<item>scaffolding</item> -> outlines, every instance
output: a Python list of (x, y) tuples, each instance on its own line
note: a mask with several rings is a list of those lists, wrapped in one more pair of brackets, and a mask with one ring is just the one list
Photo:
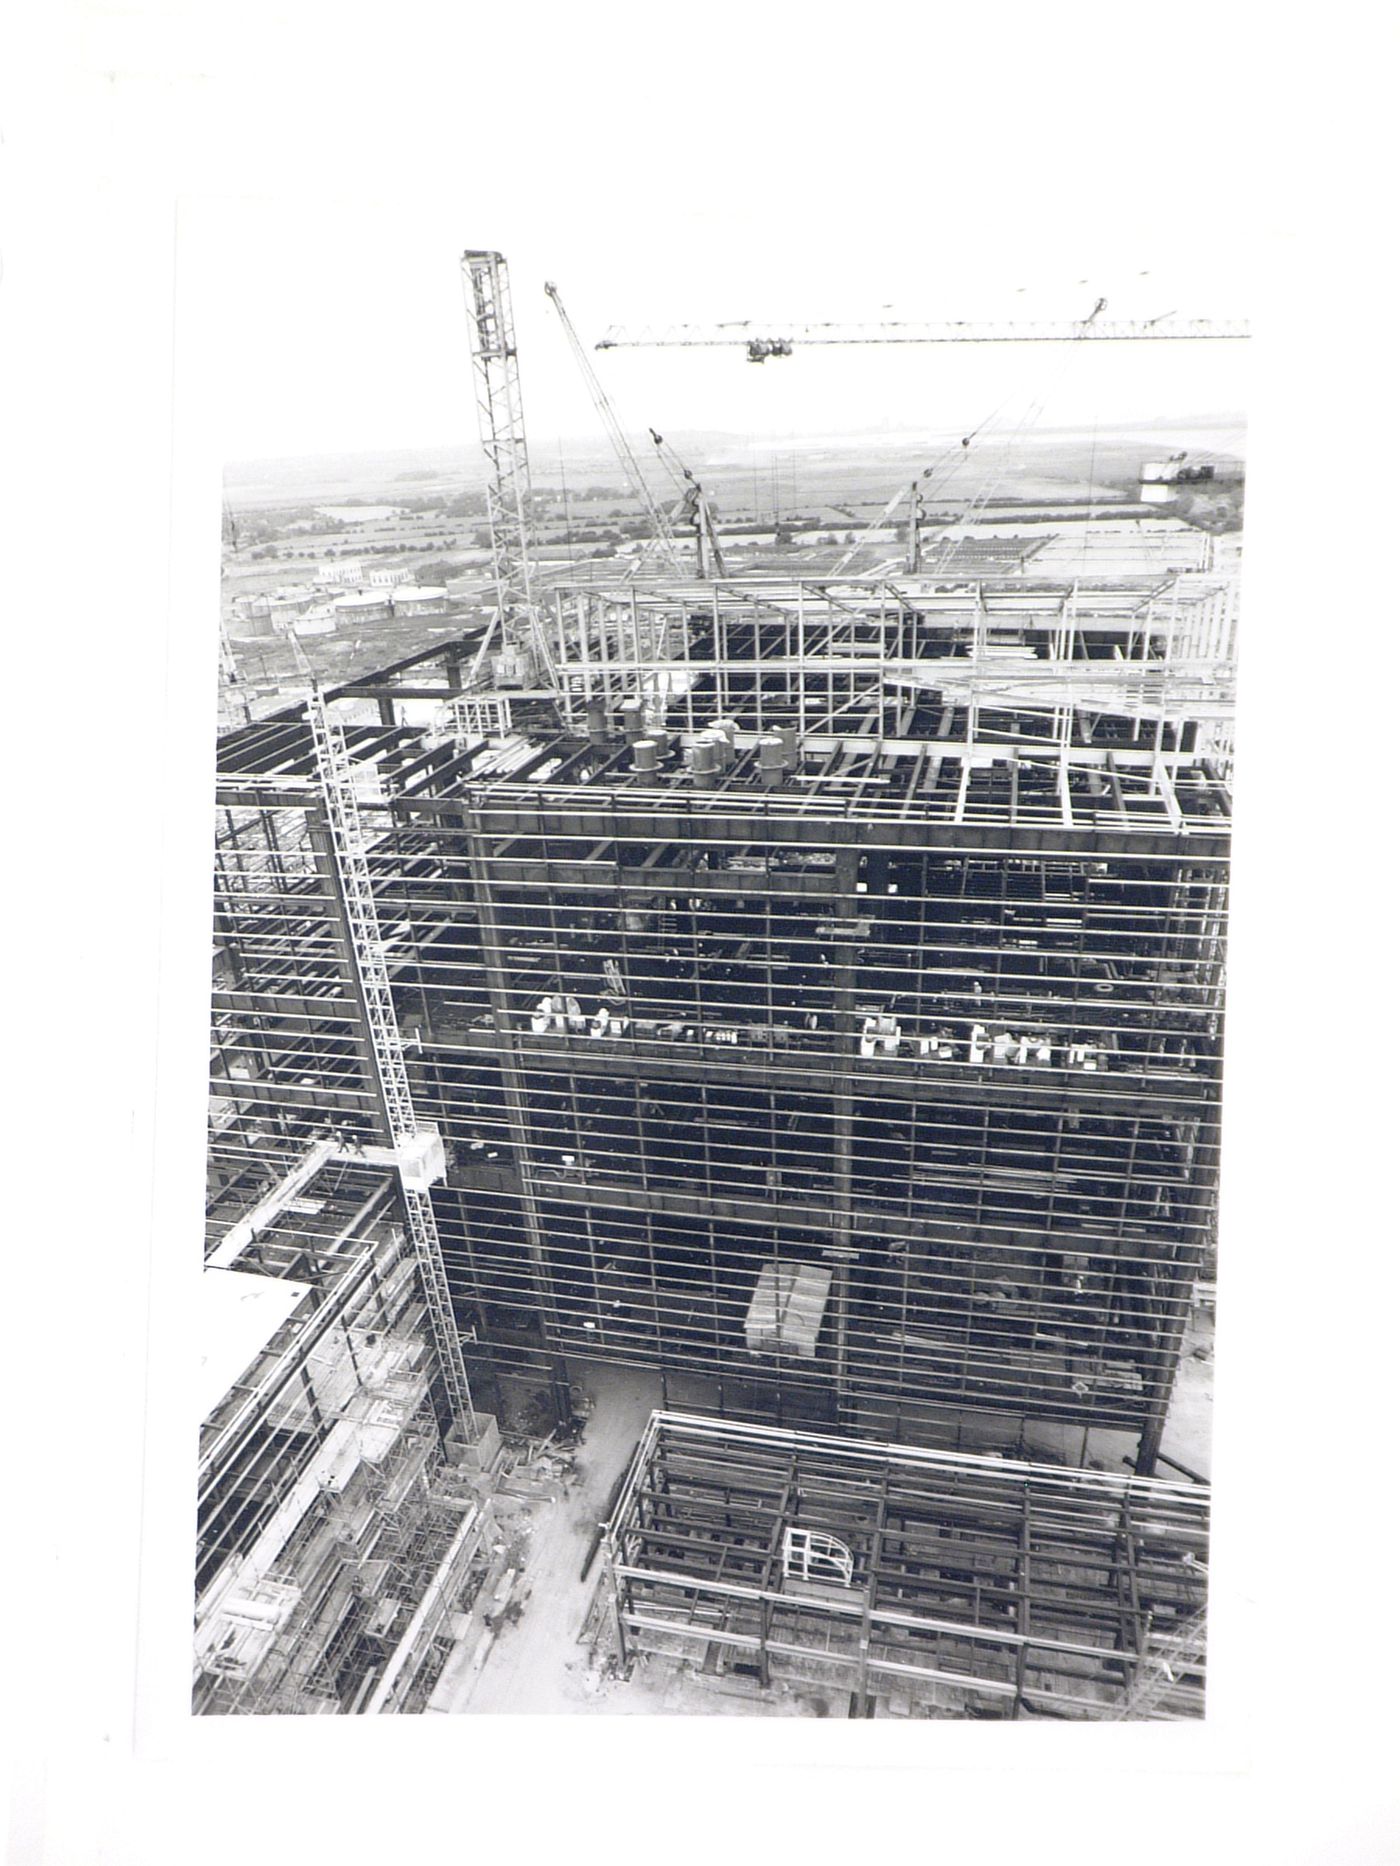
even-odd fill
[(431, 1335), (415, 1258), (397, 1219), (394, 1176), (386, 1169), (331, 1159), (320, 1146), (243, 1222), (223, 1230), (205, 1271), (226, 1317), (253, 1304), (270, 1318), (257, 1345), (235, 1330), (236, 1379), (214, 1366), (218, 1389), (200, 1433), (196, 1580), (194, 1708), (201, 1713), (276, 1711), (298, 1714), (400, 1708), (432, 1684), (428, 1675), (441, 1660), (441, 1623), (461, 1592), (465, 1552), (490, 1522), (489, 1510), (446, 1461), (431, 1391), (436, 1372), (428, 1346)]
[(476, 1421), (461, 1355), (429, 1187), (441, 1175), (443, 1154), (437, 1130), (418, 1123), (405, 1061), (360, 814), (355, 766), (349, 756), (344, 732), (317, 687), (307, 706), (324, 809), (326, 813), (355, 983), (374, 1068), (382, 1114), (399, 1177), (401, 1199), (429, 1311), (432, 1334), (449, 1407), (456, 1425), (475, 1437)]

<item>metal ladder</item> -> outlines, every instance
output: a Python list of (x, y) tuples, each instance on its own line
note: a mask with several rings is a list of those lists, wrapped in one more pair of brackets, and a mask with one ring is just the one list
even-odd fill
[(1116, 1715), (1118, 1719), (1150, 1717), (1178, 1686), (1184, 1672), (1200, 1669), (1204, 1660), (1206, 1636), (1206, 1611), (1203, 1606), (1195, 1615), (1159, 1645), (1143, 1652), (1132, 1683)]
[(400, 1155), (399, 1178), (408, 1236), (420, 1271), (436, 1349), (453, 1418), (475, 1438), (477, 1428), (430, 1193), (407, 1182), (402, 1155), (419, 1143), (419, 1134), (375, 902), (353, 768), (341, 724), (331, 716), (324, 694), (316, 683), (306, 704), (316, 763), (344, 900), (353, 958), (366, 1010), (368, 1033), (393, 1147)]

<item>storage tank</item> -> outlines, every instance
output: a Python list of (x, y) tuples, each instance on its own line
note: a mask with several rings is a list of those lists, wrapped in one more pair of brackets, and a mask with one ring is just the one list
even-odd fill
[(356, 623), (365, 623), (389, 620), (392, 612), (390, 598), (387, 593), (380, 591), (358, 591), (339, 596), (333, 605), (338, 617)]
[(269, 614), (273, 624), (285, 627), (296, 617), (305, 614), (312, 604), (312, 596), (308, 593), (278, 590), (269, 599)]
[(229, 631), (236, 640), (264, 639), (274, 635), (270, 601), (265, 595), (236, 599), (233, 608), (233, 623)]
[(659, 769), (659, 747), (655, 741), (649, 738), (640, 738), (634, 742), (633, 749), (634, 768), (639, 772), (654, 773)]
[(395, 616), (433, 616), (446, 614), (448, 605), (448, 594), (445, 586), (421, 586), (403, 584), (394, 588), (390, 599)]

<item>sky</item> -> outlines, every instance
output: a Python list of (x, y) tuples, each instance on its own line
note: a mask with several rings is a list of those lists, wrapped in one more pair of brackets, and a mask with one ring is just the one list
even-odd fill
[[(193, 265), (211, 241), (219, 256), (206, 316), (217, 337), (220, 430), (227, 459), (475, 442), (468, 334), (458, 260), (463, 246), (493, 239), (509, 265), (527, 423), (532, 443), (603, 433), (543, 282), (553, 280), (624, 425), (782, 436), (892, 427), (974, 427), (991, 415), (1012, 424), (1034, 404), (1044, 425), (1240, 410), (1247, 401), (1247, 345), (1228, 343), (971, 346), (800, 347), (792, 357), (751, 366), (740, 349), (593, 350), (607, 326), (772, 316), (776, 319), (1086, 316), (1101, 295), (1115, 316), (1238, 315), (1247, 295), (1236, 265), (1182, 264), (1147, 235), (1124, 257), (1105, 241), (1076, 255), (1040, 249), (973, 263), (968, 240), (954, 269), (921, 242), (912, 254), (873, 215), (867, 257), (854, 269), (829, 246), (777, 251), (756, 219), (677, 209), (640, 256), (626, 227), (587, 236), (558, 209), (479, 215), (468, 201), (319, 200), (312, 218), (300, 203), (243, 201), (190, 210), (183, 240)], [(700, 249), (715, 255), (697, 270), (687, 256)]]
[[(849, 31), (782, 9), (714, 7), (658, 61), (655, 9), (620, 8), (552, 13), (536, 58), (500, 53), (498, 17), (410, 5), (395, 14), (395, 34), (320, 30), (294, 13), (277, 27), (278, 58), (258, 68), (232, 13), (204, 28), (178, 8), (188, 43), (153, 35), (147, 51), (111, 48), (95, 8), (88, 53), (96, 73), (124, 58), (128, 87), (161, 86), (182, 140), (179, 309), (226, 459), (441, 445), (475, 438), (458, 256), (466, 245), (498, 248), (511, 266), (527, 420), (535, 446), (600, 430), (542, 284), (555, 280), (586, 344), (612, 324), (747, 319), (1084, 317), (1103, 296), (1112, 315), (1250, 315), (1278, 229), (1237, 211), (1255, 159), (1239, 96), (1259, 48), (1229, 11), (1212, 15), (1209, 59), (1194, 40), (1090, 7), (1070, 21), (1027, 9), (992, 51), (971, 15), (940, 19), (911, 59), (896, 33)], [(1044, 424), (1237, 411), (1246, 401), (1244, 345), (1149, 345), (988, 351), (933, 347), (811, 351), (755, 368), (737, 351), (614, 351), (593, 359), (626, 425), (781, 435), (887, 426), (962, 427), (1039, 402)], [(178, 56), (206, 74), (170, 102), (167, 69)], [(125, 162), (141, 158), (141, 124), (113, 124)], [(155, 138), (144, 156), (158, 173), (169, 151)], [(1178, 147), (1199, 137), (1203, 156), (1182, 162)]]

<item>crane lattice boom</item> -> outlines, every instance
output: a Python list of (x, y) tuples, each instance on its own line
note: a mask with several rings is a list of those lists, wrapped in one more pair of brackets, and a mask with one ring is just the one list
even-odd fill
[(710, 325), (674, 324), (635, 328), (611, 327), (595, 346), (599, 349), (626, 347), (744, 347), (751, 362), (791, 354), (797, 345), (929, 344), (940, 343), (1046, 343), (1124, 341), (1238, 340), (1249, 337), (1249, 326), (1242, 320), (1178, 319), (1169, 315), (1155, 319), (1107, 320), (1094, 311), (1086, 319), (1041, 321), (829, 322), (764, 325), (746, 321)]
[(467, 250), (461, 260), (468, 314), (480, 434), (489, 469), (486, 496), (499, 622), (509, 642), (516, 647), (530, 646), (547, 678), (553, 679), (552, 657), (535, 608), (530, 579), (532, 497), (508, 273), (503, 255), (492, 251)]
[(669, 518), (654, 499), (642, 470), (608, 397), (589, 360), (588, 353), (578, 336), (566, 311), (557, 287), (547, 282), (544, 290), (553, 303), (597, 411), (604, 424), (623, 472), (640, 497), (652, 529), (656, 546), (668, 569), (678, 575), (683, 574), (683, 565)]

